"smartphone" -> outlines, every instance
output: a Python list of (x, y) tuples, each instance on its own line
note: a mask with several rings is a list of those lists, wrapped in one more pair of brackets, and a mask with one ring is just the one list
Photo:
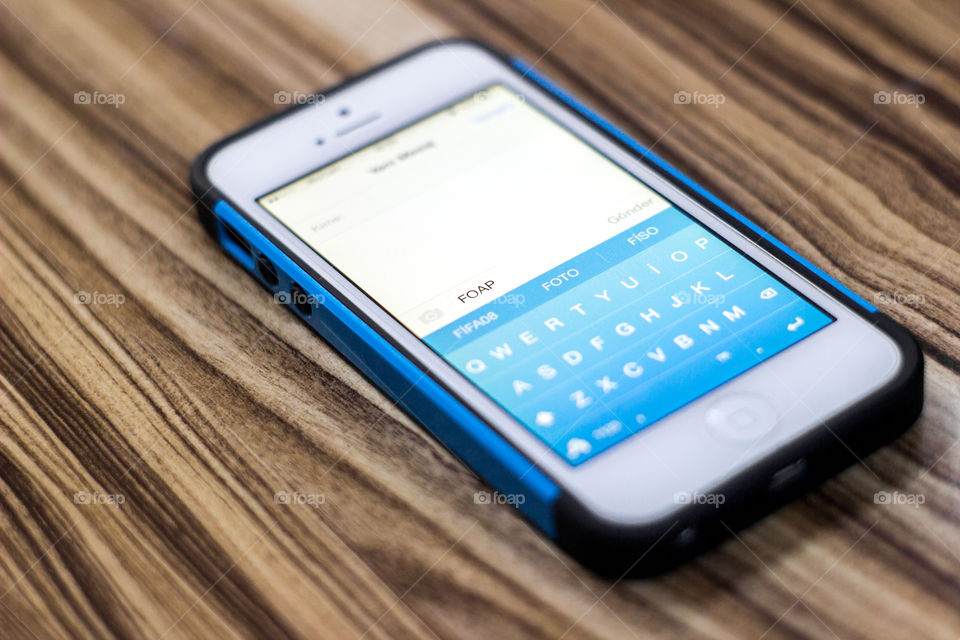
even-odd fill
[(451, 40), (424, 46), (324, 92), (299, 97), (290, 108), (211, 146), (195, 161), (191, 176), (205, 226), (223, 249), (492, 486), (484, 501), (508, 503), (582, 563), (607, 576), (650, 574), (675, 566), (888, 442), (916, 420), (922, 405), (922, 358), (914, 338), (886, 316), (585, 107), (530, 66), (471, 41)]

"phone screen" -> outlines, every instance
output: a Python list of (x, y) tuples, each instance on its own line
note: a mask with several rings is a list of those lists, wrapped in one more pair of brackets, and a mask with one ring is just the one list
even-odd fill
[(572, 465), (582, 463), (833, 322), (834, 318), (713, 233), (609, 158), (503, 85), (493, 85), (259, 198), (258, 202), (381, 306)]

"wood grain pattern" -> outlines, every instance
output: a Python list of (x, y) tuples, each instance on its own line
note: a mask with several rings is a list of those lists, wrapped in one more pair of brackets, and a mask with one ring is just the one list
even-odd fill
[[(4, 638), (118, 637), (837, 638), (960, 637), (960, 251), (960, 6), (948, 1), (745, 0), (630, 3), (620, 0), (505, 1), (373, 0), (357, 3), (179, 0), (127, 4), (119, 0), (2, 0), (0, 27), (3, 138), (0, 166), (0, 634)], [(645, 143), (916, 332), (927, 355), (928, 387), (925, 415), (904, 438), (683, 569), (654, 580), (608, 582), (587, 573), (506, 508), (473, 503), (481, 484), (447, 452), (218, 251), (200, 229), (185, 180), (190, 161), (206, 144), (274, 110), (275, 91), (313, 90), (427, 40), (452, 35), (474, 36), (532, 61)], [(923, 496), (921, 506), (874, 504), (877, 490)], [(677, 91), (724, 96), (720, 106), (675, 103)], [(924, 97), (921, 105), (876, 103), (878, 90)], [(80, 92), (123, 95), (123, 105), (76, 103)], [(313, 504), (278, 504), (283, 491)]]

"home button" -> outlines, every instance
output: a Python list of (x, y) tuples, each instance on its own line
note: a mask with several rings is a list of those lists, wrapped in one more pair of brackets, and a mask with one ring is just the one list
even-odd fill
[(719, 438), (746, 441), (759, 439), (775, 427), (778, 419), (777, 412), (769, 402), (759, 396), (743, 393), (737, 393), (724, 396), (712, 404), (705, 413), (705, 419), (708, 430)]

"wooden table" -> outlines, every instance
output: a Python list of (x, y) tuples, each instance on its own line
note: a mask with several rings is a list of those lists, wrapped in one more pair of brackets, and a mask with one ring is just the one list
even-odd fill
[[(960, 5), (944, 0), (862, 2), (808, 0), (630, 3), (621, 0), (453, 3), (430, 0), (344, 2), (5, 0), (0, 5), (3, 119), (0, 184), (0, 632), (4, 639), (81, 636), (174, 637), (779, 638), (957, 638), (960, 633), (960, 421)], [(200, 229), (185, 178), (192, 158), (208, 143), (277, 109), (274, 93), (321, 88), (417, 44), (452, 35), (474, 36), (525, 58), (919, 335), (926, 354), (928, 388), (925, 415), (906, 436), (695, 562), (657, 580), (608, 582), (589, 574), (506, 507), (474, 503), (482, 483), (224, 256)], [(898, 492), (905, 504), (875, 504), (879, 491)], [(304, 504), (279, 504), (283, 491)]]

